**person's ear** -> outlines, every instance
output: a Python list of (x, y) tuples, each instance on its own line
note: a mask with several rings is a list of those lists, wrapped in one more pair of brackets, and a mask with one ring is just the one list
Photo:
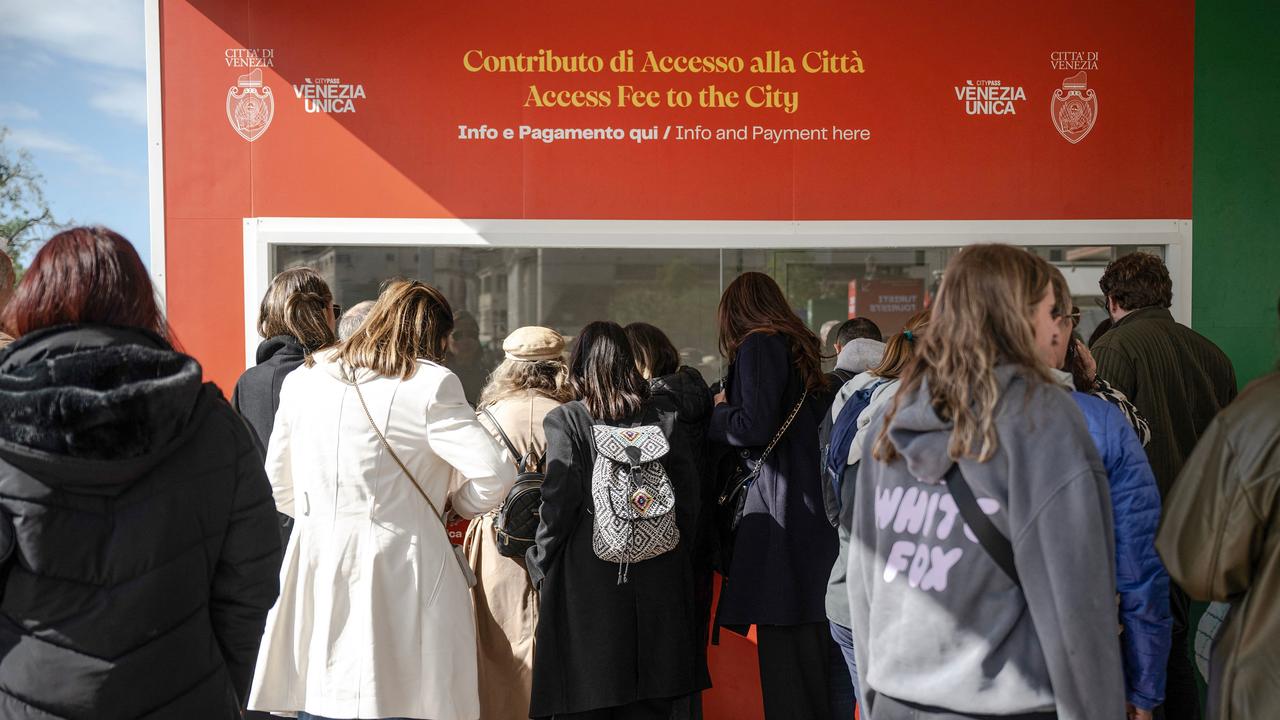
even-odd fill
[(837, 355), (843, 350), (844, 344), (838, 342), (833, 344), (834, 349)]

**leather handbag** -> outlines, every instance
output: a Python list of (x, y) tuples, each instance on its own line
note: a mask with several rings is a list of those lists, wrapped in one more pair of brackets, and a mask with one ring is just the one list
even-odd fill
[(359, 383), (355, 381), (353, 374), (347, 375), (349, 370), (344, 368), (344, 374), (348, 376), (345, 381), (354, 388), (362, 408), (370, 425), (391, 457), (411, 482), (418, 492), (429, 505), (435, 518), (439, 521), (445, 533), (445, 538), (451, 547), (461, 572), (468, 588), (474, 588), (477, 583), (477, 578), (467, 559), (463, 547), (453, 544), (448, 539), (448, 526), (443, 515), (390, 445), (382, 431), (378, 427), (371, 414), (363, 397)]

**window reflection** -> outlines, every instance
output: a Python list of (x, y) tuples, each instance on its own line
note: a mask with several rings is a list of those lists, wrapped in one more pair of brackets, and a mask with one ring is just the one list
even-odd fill
[[(641, 320), (662, 327), (679, 349), (684, 363), (698, 368), (710, 381), (720, 376), (723, 367), (717, 346), (716, 310), (721, 289), (741, 272), (752, 270), (768, 273), (778, 281), (798, 315), (817, 333), (831, 328), (854, 314), (872, 318), (885, 334), (898, 333), (906, 319), (931, 303), (938, 291), (943, 268), (958, 248), (649, 250), (623, 249), (493, 248), (422, 246), (373, 247), (272, 245), (272, 272), (307, 264), (324, 275), (342, 308), (376, 297), (386, 279), (405, 277), (423, 280), (442, 290), (459, 315), (450, 360), (473, 401), (489, 371), (502, 359), (501, 343), (511, 329), (536, 323), (557, 329), (571, 341), (588, 321), (607, 318), (623, 324)], [(1098, 305), (1098, 281), (1107, 263), (1120, 254), (1140, 250), (1163, 255), (1163, 247), (1075, 246), (1027, 248), (1062, 268), (1082, 316), (1079, 330), (1086, 338), (1107, 313)]]

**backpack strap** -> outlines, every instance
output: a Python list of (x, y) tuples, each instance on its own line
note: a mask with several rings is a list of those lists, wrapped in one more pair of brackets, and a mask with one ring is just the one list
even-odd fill
[(492, 423), (511, 454), (513, 462), (515, 462), (520, 473), (526, 473), (529, 455), (533, 455), (532, 452), (527, 455), (522, 456), (516, 446), (505, 432), (501, 425), (487, 407), (481, 410), (481, 411)]
[(957, 462), (952, 467), (945, 478), (948, 489), (958, 508), (961, 517), (978, 538), (979, 543), (991, 558), (1017, 587), (1021, 590), (1022, 586), (1015, 564), (1012, 544), (995, 526), (978, 504)]

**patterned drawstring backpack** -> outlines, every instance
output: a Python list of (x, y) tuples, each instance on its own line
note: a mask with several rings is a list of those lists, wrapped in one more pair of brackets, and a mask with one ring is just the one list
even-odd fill
[(618, 584), (628, 583), (629, 565), (670, 552), (680, 543), (680, 533), (676, 523), (674, 489), (664, 467), (659, 461), (670, 451), (669, 442), (659, 426), (651, 425), (629, 428), (595, 425), (593, 429), (596, 452), (591, 486), (594, 509), (593, 550), (601, 560), (619, 563)]

